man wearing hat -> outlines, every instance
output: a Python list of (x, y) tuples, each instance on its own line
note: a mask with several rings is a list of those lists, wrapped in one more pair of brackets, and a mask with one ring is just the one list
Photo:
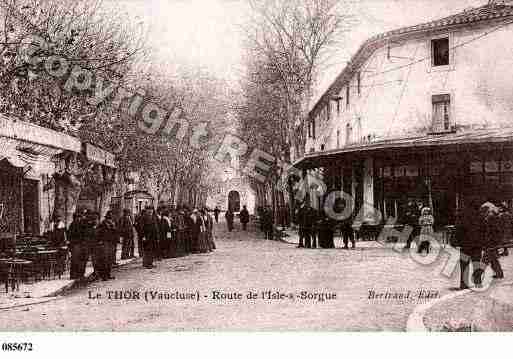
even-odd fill
[(108, 211), (105, 216), (104, 221), (99, 225), (97, 234), (96, 249), (98, 264), (98, 273), (101, 279), (105, 281), (114, 278), (111, 274), (112, 265), (115, 261), (115, 252), (119, 238), (119, 234), (111, 211)]
[(484, 237), (486, 246), (485, 251), (486, 258), (495, 274), (493, 278), (500, 279), (504, 278), (503, 270), (499, 261), (498, 249), (503, 239), (503, 234), (501, 230), (500, 215), (500, 209), (491, 202), (485, 202), (480, 208), (481, 225), (483, 226), (482, 235)]
[(122, 242), (121, 260), (122, 259), (134, 258), (134, 239), (133, 226), (134, 226), (129, 209), (124, 209), (123, 214), (118, 223), (119, 232)]

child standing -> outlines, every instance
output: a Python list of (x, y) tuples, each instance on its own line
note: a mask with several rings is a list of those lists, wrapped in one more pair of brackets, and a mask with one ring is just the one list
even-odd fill
[(427, 254), (429, 254), (430, 248), (430, 241), (434, 236), (434, 229), (433, 231), (434, 219), (430, 207), (424, 207), (421, 211), (421, 215), (419, 218), (420, 233), (418, 253), (421, 253), (425, 250)]

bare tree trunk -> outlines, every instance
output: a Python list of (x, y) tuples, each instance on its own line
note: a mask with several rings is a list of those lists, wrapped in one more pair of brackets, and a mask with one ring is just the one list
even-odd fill
[(76, 175), (78, 166), (76, 154), (73, 154), (64, 159), (65, 165), (65, 171), (62, 173), (58, 173), (54, 174), (55, 192), (53, 218), (52, 218), (54, 222), (59, 221), (63, 221), (66, 227), (72, 222), (73, 216), (77, 206), (79, 197), (83, 186), (82, 180)]
[(112, 201), (112, 198), (114, 194), (114, 189), (109, 186), (108, 185), (101, 194), (100, 197), (100, 202), (99, 209), (100, 217), (103, 218), (110, 209)]

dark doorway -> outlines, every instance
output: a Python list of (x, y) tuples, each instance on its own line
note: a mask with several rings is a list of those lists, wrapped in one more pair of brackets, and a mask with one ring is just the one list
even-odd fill
[(238, 191), (230, 191), (228, 197), (228, 208), (233, 212), (239, 212), (240, 210), (240, 195)]

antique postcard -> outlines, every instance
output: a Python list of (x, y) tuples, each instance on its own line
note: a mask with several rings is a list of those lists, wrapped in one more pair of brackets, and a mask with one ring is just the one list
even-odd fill
[[(513, 1), (483, 0), (0, 0), (0, 331), (5, 332), (298, 332), (512, 332), (513, 324)], [(31, 341), (0, 341), (2, 352), (34, 351)]]

